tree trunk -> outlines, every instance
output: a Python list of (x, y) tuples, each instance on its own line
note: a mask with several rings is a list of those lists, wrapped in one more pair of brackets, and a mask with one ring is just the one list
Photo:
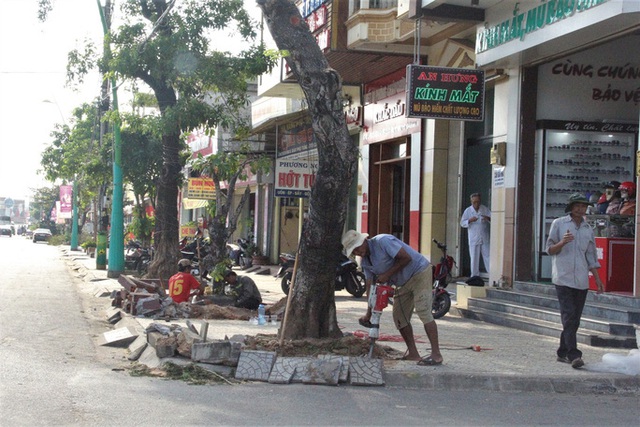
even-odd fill
[(149, 265), (148, 277), (159, 278), (166, 281), (177, 271), (179, 231), (178, 215), (177, 208), (178, 187), (177, 183), (182, 169), (179, 158), (180, 142), (178, 132), (163, 135), (163, 167), (158, 186), (157, 203), (155, 212), (156, 218), (156, 223), (154, 236), (155, 256), (153, 262)]
[(291, 339), (337, 337), (342, 335), (337, 325), (334, 294), (334, 282), (339, 253), (342, 249), (341, 240), (346, 214), (349, 191), (357, 165), (358, 148), (352, 143), (345, 121), (342, 104), (342, 82), (337, 72), (329, 67), (328, 63), (296, 6), (290, 0), (256, 0), (263, 12), (270, 31), (280, 51), (290, 52), (286, 59), (303, 90), (309, 106), (319, 157), (319, 166), (310, 199), (308, 220), (304, 223), (299, 249), (299, 264), (290, 304), (284, 338)]

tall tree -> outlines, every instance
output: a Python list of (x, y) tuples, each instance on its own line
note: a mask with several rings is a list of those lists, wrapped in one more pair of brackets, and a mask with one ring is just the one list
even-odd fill
[(59, 125), (51, 132), (52, 142), (42, 153), (41, 164), (47, 180), (53, 182), (57, 180), (70, 181), (75, 181), (75, 187), (78, 192), (77, 204), (80, 215), (79, 225), (81, 229), (85, 222), (91, 203), (95, 201), (100, 188), (103, 182), (109, 181), (111, 177), (110, 166), (111, 153), (109, 144), (100, 144), (98, 110), (95, 105), (85, 103), (73, 110), (72, 117), (69, 124)]
[(261, 154), (249, 152), (246, 148), (239, 151), (231, 152), (222, 152), (206, 157), (199, 156), (193, 163), (194, 170), (201, 171), (204, 176), (212, 178), (216, 193), (208, 228), (211, 240), (212, 256), (211, 264), (216, 265), (226, 263), (227, 257), (226, 243), (237, 228), (237, 223), (243, 208), (250, 196), (250, 187), (246, 186), (240, 201), (234, 207), (234, 198), (237, 183), (247, 179), (249, 174), (257, 175), (268, 171), (272, 163), (271, 159)]
[[(185, 146), (180, 135), (196, 128), (212, 129), (219, 125), (229, 128), (235, 127), (238, 120), (237, 112), (248, 104), (246, 95), (247, 81), (267, 71), (273, 62), (261, 45), (255, 45), (236, 55), (212, 49), (212, 32), (220, 29), (229, 32), (232, 25), (236, 28), (235, 33), (248, 40), (255, 39), (257, 26), (245, 11), (242, 0), (187, 0), (179, 2), (172, 0), (122, 0), (122, 24), (107, 37), (110, 44), (109, 55), (101, 60), (101, 67), (107, 75), (117, 75), (118, 81), (129, 80), (143, 83), (150, 88), (156, 98), (162, 121), (161, 129), (163, 163), (157, 186), (155, 246), (156, 256), (149, 269), (149, 275), (166, 279), (175, 272), (178, 255), (177, 245), (179, 232), (177, 204), (178, 188), (181, 182), (181, 170), (185, 163), (179, 154)], [(87, 69), (88, 55), (77, 54), (79, 67), (69, 74), (79, 76)], [(212, 92), (216, 94), (216, 105), (209, 105), (206, 97)]]
[(122, 114), (121, 136), (122, 140), (122, 168), (124, 181), (129, 184), (135, 199), (134, 220), (132, 224), (136, 229), (134, 233), (144, 246), (150, 245), (152, 230), (152, 218), (149, 217), (145, 208), (147, 198), (150, 202), (151, 206), (155, 208), (155, 198), (158, 178), (162, 167), (162, 144), (159, 125), (160, 118), (152, 116), (142, 116), (135, 114)]
[[(178, 255), (177, 244), (179, 232), (178, 226), (177, 198), (183, 164), (179, 154), (184, 146), (180, 138), (181, 132), (203, 126), (231, 125), (236, 117), (234, 113), (246, 103), (246, 79), (267, 70), (263, 50), (258, 48), (247, 51), (238, 57), (222, 52), (212, 51), (208, 32), (235, 24), (243, 37), (255, 37), (254, 27), (240, 0), (219, 1), (209, 0), (179, 2), (159, 0), (129, 0), (122, 5), (128, 20), (113, 35), (113, 57), (109, 62), (109, 68), (125, 78), (139, 79), (148, 85), (156, 96), (163, 121), (163, 167), (158, 184), (155, 241), (157, 255), (148, 273), (152, 276), (166, 278), (174, 273)], [(204, 101), (207, 91), (216, 91), (224, 102), (211, 106)]]
[(345, 121), (342, 104), (342, 85), (340, 75), (331, 68), (294, 3), (289, 0), (256, 0), (262, 10), (270, 31), (280, 51), (287, 53), (286, 60), (302, 88), (309, 106), (314, 134), (317, 140), (319, 165), (314, 186), (311, 191), (308, 220), (304, 223), (299, 249), (299, 266), (290, 303), (290, 311), (285, 327), (284, 338), (291, 339), (326, 337), (343, 335), (337, 326), (334, 295), (334, 281), (335, 269), (326, 267), (336, 265), (341, 249), (341, 236), (345, 222), (349, 189), (357, 168), (358, 149), (351, 141)]

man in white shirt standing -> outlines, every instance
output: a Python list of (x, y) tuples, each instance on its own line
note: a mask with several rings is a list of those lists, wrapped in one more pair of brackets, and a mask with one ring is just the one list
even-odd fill
[(490, 260), (490, 230), (491, 212), (487, 207), (481, 204), (481, 194), (475, 193), (470, 196), (471, 204), (463, 213), (460, 223), (461, 227), (468, 229), (468, 236), (469, 252), (471, 263), (471, 277), (480, 275), (480, 255), (482, 255), (485, 267), (489, 272)]

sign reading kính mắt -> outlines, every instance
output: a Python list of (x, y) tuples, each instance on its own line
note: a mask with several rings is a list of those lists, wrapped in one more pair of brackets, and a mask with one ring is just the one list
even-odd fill
[(484, 97), (485, 87), (483, 70), (477, 70), (426, 66), (418, 65), (407, 65), (407, 117), (479, 121), (484, 119)]

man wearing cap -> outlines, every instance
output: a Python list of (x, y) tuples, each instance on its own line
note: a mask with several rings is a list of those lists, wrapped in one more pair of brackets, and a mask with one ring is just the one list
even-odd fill
[[(432, 267), (427, 259), (404, 242), (389, 234), (380, 234), (371, 238), (365, 233), (360, 233), (354, 230), (348, 230), (342, 238), (345, 254), (349, 257), (352, 253), (361, 257), (361, 265), (366, 277), (367, 295), (372, 283), (384, 283), (395, 286), (394, 300), (392, 316), (395, 324), (407, 346), (407, 351), (403, 359), (417, 361), (419, 365), (442, 365), (443, 358), (440, 352), (437, 326), (432, 314)], [(421, 358), (416, 346), (412, 327), (410, 321), (414, 309), (422, 322), (431, 345), (431, 355)], [(370, 306), (365, 316), (360, 319), (361, 323), (369, 322), (372, 314)]]
[(577, 333), (586, 299), (589, 286), (589, 271), (593, 274), (599, 294), (603, 291), (603, 284), (596, 270), (601, 267), (598, 262), (593, 231), (584, 218), (589, 202), (584, 196), (578, 193), (570, 195), (565, 211), (568, 215), (555, 219), (552, 223), (546, 245), (546, 252), (552, 256), (552, 281), (555, 286), (560, 307), (561, 319), (563, 328), (557, 353), (557, 361), (571, 364), (573, 368), (581, 368), (584, 364), (582, 353), (577, 347)]
[(230, 293), (235, 299), (234, 306), (253, 310), (257, 309), (262, 302), (261, 294), (254, 281), (249, 276), (238, 276), (237, 273), (231, 270), (227, 270), (223, 277), (230, 287)]
[(181, 259), (178, 263), (178, 272), (169, 279), (169, 294), (175, 303), (188, 302), (192, 296), (204, 294), (205, 285), (200, 283), (190, 272), (192, 267), (189, 259)]

